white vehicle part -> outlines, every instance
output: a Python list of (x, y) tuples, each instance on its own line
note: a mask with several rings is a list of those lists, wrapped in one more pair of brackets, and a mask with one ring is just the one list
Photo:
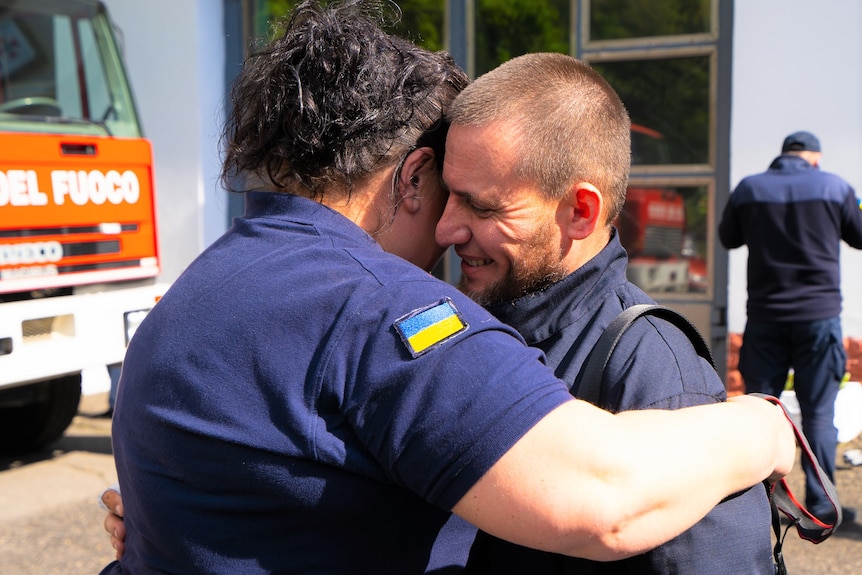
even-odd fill
[[(157, 284), (65, 296), (4, 303), (0, 307), (0, 389), (75, 373), (91, 373), (95, 366), (105, 366), (122, 362), (127, 344), (126, 314), (150, 310), (167, 287)], [(103, 377), (101, 384), (84, 381), (84, 393), (106, 391)]]

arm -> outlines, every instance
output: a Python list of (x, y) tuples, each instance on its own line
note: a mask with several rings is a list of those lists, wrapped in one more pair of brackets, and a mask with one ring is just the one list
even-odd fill
[(790, 470), (796, 454), (794, 435), (780, 408), (754, 397), (739, 396), (726, 403), (668, 411), (647, 410), (610, 414), (576, 399), (555, 409), (521, 438), (459, 501), (453, 511), (491, 534), (524, 545), (566, 554), (602, 560), (618, 559), (651, 549), (689, 528), (725, 497), (768, 478), (776, 479)]
[(841, 224), (841, 229), (842, 239), (849, 245), (857, 249), (862, 249), (862, 204), (851, 187), (848, 192), (844, 204), (842, 205)]
[[(780, 409), (754, 397), (740, 396), (728, 403), (669, 412), (635, 411), (612, 415), (582, 401), (570, 401), (548, 415), (519, 441), (472, 487), (452, 511), (488, 532), (523, 545), (595, 559), (616, 559), (642, 552), (667, 541), (697, 522), (722, 498), (754, 484), (771, 472), (773, 480), (788, 472), (795, 456), (795, 439)], [(103, 523), (119, 560), (124, 553), (125, 533), (121, 495), (110, 488), (100, 497), (109, 511)], [(749, 441), (753, 435), (763, 437), (761, 442)], [(681, 414), (668, 419), (663, 413)], [(666, 446), (656, 453), (655, 445)]]
[(736, 212), (733, 206), (733, 197), (731, 196), (728, 200), (718, 227), (718, 235), (721, 243), (727, 249), (732, 249), (740, 247), (744, 244), (744, 239), (742, 236)]

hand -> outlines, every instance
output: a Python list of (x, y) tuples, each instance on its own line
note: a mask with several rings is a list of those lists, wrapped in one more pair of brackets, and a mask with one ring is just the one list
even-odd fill
[(110, 535), (112, 547), (116, 550), (116, 560), (121, 559), (124, 553), (125, 547), (125, 539), (124, 512), (120, 493), (112, 489), (108, 489), (102, 494), (101, 499), (104, 505), (109, 509), (104, 521), (104, 528)]
[(775, 465), (772, 474), (766, 479), (771, 483), (778, 481), (790, 472), (796, 460), (797, 448), (796, 436), (791, 423), (783, 407), (763, 399), (749, 395), (740, 395), (727, 399), (731, 401), (747, 403), (764, 411), (774, 422), (774, 428), (776, 435)]

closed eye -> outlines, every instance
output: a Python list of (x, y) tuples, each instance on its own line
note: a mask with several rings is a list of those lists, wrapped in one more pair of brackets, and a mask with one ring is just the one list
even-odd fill
[(459, 196), (466, 206), (478, 216), (482, 218), (490, 217), (496, 213), (497, 209), (493, 207), (488, 207), (479, 203), (472, 195), (461, 193), (462, 194), (454, 194)]

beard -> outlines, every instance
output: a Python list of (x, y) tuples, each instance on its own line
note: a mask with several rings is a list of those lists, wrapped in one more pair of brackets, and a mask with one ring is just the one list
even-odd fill
[(567, 276), (568, 272), (562, 261), (563, 255), (561, 247), (554, 244), (554, 236), (551, 232), (553, 224), (548, 222), (540, 227), (521, 244), (519, 257), (513, 261), (506, 277), (481, 289), (469, 291), (462, 277), (457, 287), (469, 297), (481, 305), (486, 306), (513, 300), (528, 295), (540, 292)]

